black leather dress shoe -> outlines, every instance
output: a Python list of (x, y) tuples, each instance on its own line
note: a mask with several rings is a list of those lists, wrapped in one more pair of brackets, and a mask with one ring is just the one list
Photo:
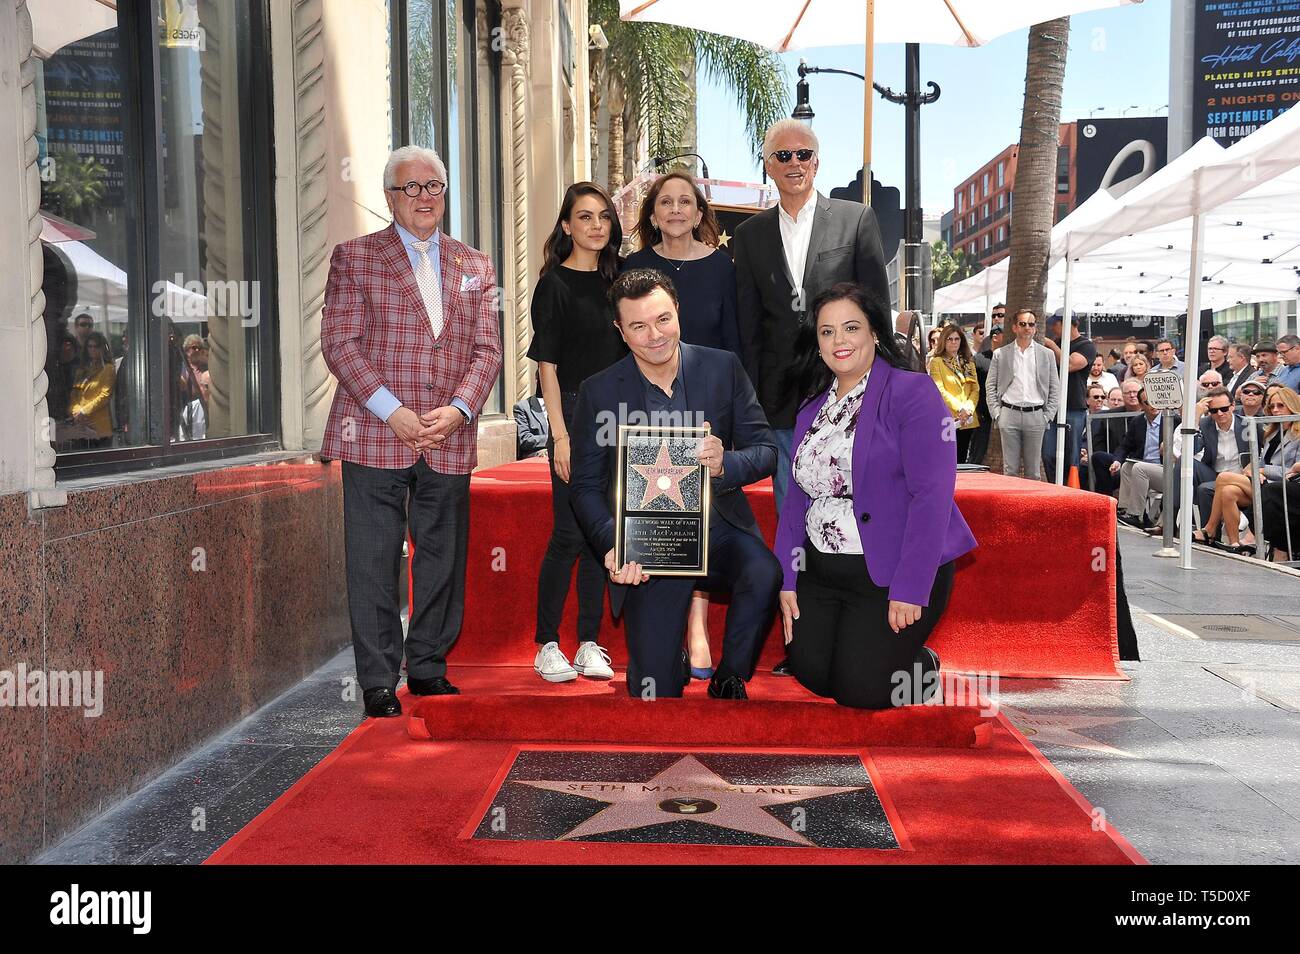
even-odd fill
[(385, 687), (371, 688), (364, 691), (363, 696), (365, 713), (367, 717), (394, 717), (402, 714), (402, 708), (393, 691)]
[(789, 661), (788, 657), (784, 657), (772, 670), (772, 674), (778, 676), (791, 676), (792, 674), (789, 667)]
[(444, 677), (440, 676), (424, 679), (408, 676), (407, 683), (408, 690), (412, 695), (421, 696), (450, 695), (460, 694), (460, 690)]
[(748, 699), (745, 683), (740, 677), (733, 675), (722, 678), (716, 675), (711, 679), (708, 689), (708, 694), (710, 698), (744, 700)]

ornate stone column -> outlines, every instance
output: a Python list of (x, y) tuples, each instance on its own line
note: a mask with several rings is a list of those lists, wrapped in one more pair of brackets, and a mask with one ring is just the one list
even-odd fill
[(0, 12), (0, 142), (6, 153), (0, 157), (0, 177), (19, 185), (0, 200), (0, 221), (7, 223), (8, 234), (0, 242), (0, 278), (6, 287), (5, 298), (19, 306), (0, 318), (0, 370), (5, 378), (0, 384), (0, 403), (15, 410), (0, 427), (0, 492), (26, 490), (32, 508), (66, 504), (66, 493), (55, 489), (53, 427), (48, 415), (45, 365), (47, 345), (44, 321), (43, 264), (40, 209), (41, 191), (36, 133), (37, 113), (35, 89), (37, 61), (33, 51), (32, 23), (26, 0), (2, 0), (7, 8)]
[[(508, 379), (513, 382), (513, 400), (530, 393), (532, 374), (530, 362), (526, 357), (531, 331), (528, 318), (530, 285), (528, 263), (529, 247), (528, 194), (529, 141), (527, 120), (529, 80), (529, 16), (524, 0), (504, 0), (502, 7), (502, 27), (505, 46), (502, 59), (503, 81), (505, 88), (506, 196), (505, 261), (508, 274), (501, 279), (512, 307), (504, 345)], [(508, 411), (512, 395), (506, 395)]]

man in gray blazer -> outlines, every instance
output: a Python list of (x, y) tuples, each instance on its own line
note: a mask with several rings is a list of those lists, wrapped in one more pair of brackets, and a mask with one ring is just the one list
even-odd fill
[(793, 119), (782, 119), (769, 128), (764, 139), (764, 164), (780, 195), (779, 205), (755, 214), (737, 228), (732, 244), (736, 268), (738, 317), (744, 367), (754, 385), (778, 443), (778, 461), (773, 485), (779, 513), (791, 472), (791, 443), (796, 411), (796, 393), (785, 373), (795, 359), (793, 344), (798, 329), (815, 297), (838, 282), (851, 281), (863, 286), (888, 309), (890, 297), (878, 224), (870, 207), (855, 202), (825, 198), (812, 185), (819, 165), (817, 136), (808, 125)]
[(1060, 398), (1058, 364), (1050, 350), (1035, 340), (1036, 315), (1028, 309), (1021, 309), (1015, 316), (1014, 326), (1015, 340), (994, 351), (986, 380), (987, 402), (992, 420), (1001, 435), (1004, 475), (1016, 476), (1022, 463), (1026, 479), (1041, 480), (1041, 451), (1045, 429), (1054, 421)]

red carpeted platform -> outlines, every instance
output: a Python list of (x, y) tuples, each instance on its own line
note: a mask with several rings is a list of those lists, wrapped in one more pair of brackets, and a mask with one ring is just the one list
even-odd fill
[[(587, 684), (590, 691), (525, 698), (491, 695), (420, 701), (403, 694), (405, 706), (425, 716), (409, 727), (419, 736), (426, 722), (435, 739), (412, 739), (406, 719), (368, 720), (308, 774), (207, 860), (212, 864), (576, 863), (581, 864), (1143, 864), (1143, 858), (1110, 826), (1094, 826), (1092, 807), (1006, 720), (920, 706), (891, 713), (855, 713), (816, 703), (724, 702), (687, 699), (645, 703), (615, 696), (610, 685)], [(541, 749), (548, 755), (666, 755), (827, 756), (860, 760), (897, 843), (881, 848), (728, 845), (596, 840), (492, 840), (481, 835), (507, 773), (521, 752)], [(896, 739), (906, 739), (925, 723), (968, 726), (964, 740), (957, 733), (935, 745), (865, 746), (854, 735), (890, 721)], [(456, 668), (452, 677), (464, 687), (502, 682), (509, 671)], [(561, 739), (542, 746), (520, 743), (520, 734)], [(754, 679), (758, 696), (770, 683), (790, 682), (768, 675)], [(677, 735), (670, 745), (644, 743)], [(806, 710), (791, 721), (790, 707)]]
[[(950, 607), (930, 643), (940, 654), (946, 669), (1021, 677), (1124, 679), (1117, 665), (1114, 554), (1115, 542), (1114, 501), (1108, 497), (1053, 485), (990, 474), (958, 474), (956, 499), (980, 546), (959, 561)], [(551, 522), (549, 477), (545, 460), (534, 459), (480, 471), (471, 480), (471, 527), (465, 618), (461, 636), (450, 658), (457, 664), (531, 666), (534, 651), (537, 571), (549, 537)], [(768, 543), (774, 539), (776, 521), (769, 480), (746, 489)], [(620, 625), (606, 613), (602, 639), (618, 666), (625, 663), (626, 651)], [(760, 667), (771, 667), (784, 655), (776, 620), (761, 657)], [(716, 597), (709, 616), (715, 657), (720, 653), (725, 604)], [(576, 648), (576, 602), (571, 593), (561, 645), (568, 654)]]

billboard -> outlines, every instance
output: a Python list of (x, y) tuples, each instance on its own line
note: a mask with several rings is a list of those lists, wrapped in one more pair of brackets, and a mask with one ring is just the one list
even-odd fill
[(1076, 122), (1076, 207), (1101, 188), (1106, 188), (1117, 198), (1167, 164), (1167, 117), (1135, 117), (1111, 119), (1085, 119)]
[(1300, 0), (1196, 0), (1193, 74), (1192, 79), (1192, 141), (1210, 135), (1225, 147), (1247, 136), (1300, 100)]

